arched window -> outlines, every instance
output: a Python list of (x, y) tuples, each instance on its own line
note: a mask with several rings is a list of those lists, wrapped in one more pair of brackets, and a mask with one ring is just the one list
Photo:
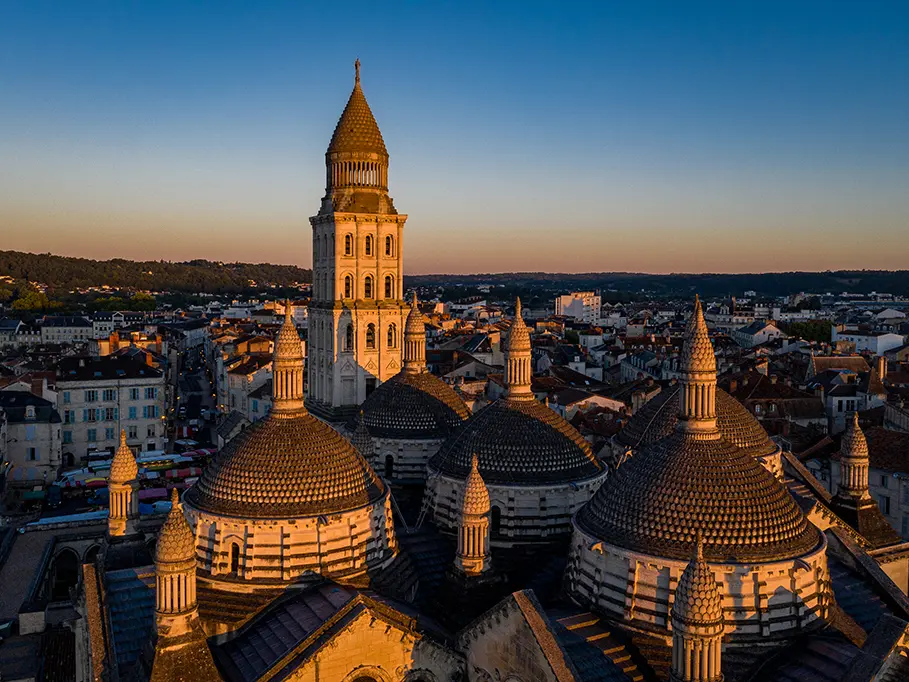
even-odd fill
[(388, 235), (385, 239), (385, 256), (394, 256), (394, 245), (392, 236)]
[(384, 472), (386, 481), (390, 481), (392, 479), (394, 472), (394, 456), (390, 454), (385, 457), (385, 467)]
[(387, 348), (396, 348), (397, 344), (397, 332), (395, 324), (390, 324), (387, 330)]
[(495, 537), (501, 535), (501, 509), (497, 506), (492, 506), (491, 510), (490, 529), (491, 536)]
[(349, 233), (345, 237), (345, 256), (349, 256), (353, 255), (353, 242), (352, 237)]
[(371, 299), (373, 296), (373, 279), (371, 276), (367, 275), (364, 282), (364, 299)]
[(390, 275), (386, 275), (385, 280), (384, 286), (385, 292), (385, 298), (389, 299), (393, 298), (394, 284), (393, 277)]
[(354, 343), (353, 326), (349, 323), (346, 328), (345, 332), (344, 351), (352, 351)]
[(372, 235), (367, 235), (365, 239), (365, 256), (372, 256)]
[(376, 349), (376, 330), (374, 324), (370, 323), (367, 327), (366, 334), (366, 349)]
[(239, 574), (239, 569), (240, 549), (239, 544), (235, 543), (231, 543), (231, 572), (235, 575)]
[(352, 298), (353, 281), (351, 275), (346, 275), (344, 282), (344, 298), (348, 299)]

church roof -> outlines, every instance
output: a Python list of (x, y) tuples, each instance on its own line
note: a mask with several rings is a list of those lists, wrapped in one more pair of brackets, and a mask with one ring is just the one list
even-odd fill
[(480, 473), (487, 484), (505, 484), (532, 485), (583, 480), (599, 475), (604, 466), (595, 458), (588, 443), (566, 420), (549, 408), (535, 400), (503, 398), (488, 405), (458, 427), (449, 437), (438, 453), (431, 460), (431, 467), (447, 475), (465, 479), (470, 471), (473, 454), (478, 456)]
[(813, 550), (820, 542), (819, 533), (806, 519), (784, 486), (749, 453), (721, 438), (710, 440), (700, 439), (694, 434), (678, 431), (640, 451), (615, 471), (578, 515), (577, 521), (583, 530), (609, 543), (651, 555), (688, 560), (698, 534), (704, 539), (704, 556), (711, 562), (742, 561), (767, 561), (797, 557)]
[(333, 133), (327, 152), (328, 154), (344, 152), (367, 153), (374, 153), (387, 158), (388, 153), (381, 133), (361, 88), (359, 70), (359, 61), (357, 61), (355, 86), (352, 92)]
[(442, 438), (471, 415), (464, 402), (451, 387), (439, 378), (428, 372), (411, 373), (402, 371), (377, 387), (364, 402), (361, 408), (364, 421), (371, 437), (400, 438)]
[[(677, 385), (664, 390), (646, 403), (628, 422), (624, 428), (615, 436), (618, 442), (636, 449), (655, 442), (675, 431), (678, 419), (680, 386)], [(716, 392), (717, 425), (724, 438), (731, 443), (745, 450), (755, 457), (773, 454), (778, 448), (754, 416), (738, 401), (723, 390), (718, 388)]]
[(277, 518), (318, 515), (348, 510), (376, 501), (384, 494), (384, 486), (366, 461), (347, 440), (326, 424), (305, 412), (296, 416), (276, 419), (271, 416), (257, 422), (232, 439), (204, 470), (197, 483), (186, 494), (186, 503), (196, 508), (216, 513), (247, 518)]

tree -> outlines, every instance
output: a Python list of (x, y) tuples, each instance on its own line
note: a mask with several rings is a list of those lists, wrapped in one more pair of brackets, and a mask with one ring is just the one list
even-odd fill
[(18, 311), (44, 311), (51, 308), (51, 303), (47, 296), (42, 292), (33, 290), (29, 290), (20, 295), (12, 304), (12, 309)]
[(135, 311), (154, 311), (156, 308), (156, 302), (154, 297), (147, 293), (143, 292), (137, 292), (130, 300), (130, 308)]

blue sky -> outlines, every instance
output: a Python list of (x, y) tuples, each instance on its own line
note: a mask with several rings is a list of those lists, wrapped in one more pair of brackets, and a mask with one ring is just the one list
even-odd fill
[(909, 267), (909, 2), (394, 3), (6, 1), (0, 22), (0, 248), (106, 257), (311, 262), (309, 215), (315, 213), (324, 190), (324, 151), (353, 82), (352, 60), (362, 59), (364, 88), (391, 153), (390, 188), (399, 210), (407, 213), (405, 269), (410, 273), (530, 270), (736, 271)]

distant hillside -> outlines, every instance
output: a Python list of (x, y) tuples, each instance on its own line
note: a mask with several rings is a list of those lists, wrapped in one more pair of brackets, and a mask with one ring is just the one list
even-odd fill
[(496, 285), (569, 289), (610, 289), (620, 291), (645, 291), (651, 294), (670, 296), (686, 296), (697, 292), (704, 296), (741, 296), (744, 291), (752, 290), (763, 296), (780, 296), (801, 292), (824, 293), (869, 293), (873, 291), (909, 297), (909, 271), (862, 271), (801, 272), (738, 274), (676, 274), (660, 275), (636, 273), (512, 273), (457, 275), (423, 275), (408, 277), (408, 285), (492, 284)]
[(193, 293), (233, 293), (248, 289), (250, 279), (260, 286), (267, 284), (287, 286), (296, 282), (311, 282), (311, 270), (288, 265), (237, 263), (221, 263), (203, 260), (183, 262), (151, 261), (139, 262), (122, 259), (99, 261), (89, 259), (11, 251), (0, 251), (0, 275), (40, 282), (60, 291), (107, 285), (116, 288)]

